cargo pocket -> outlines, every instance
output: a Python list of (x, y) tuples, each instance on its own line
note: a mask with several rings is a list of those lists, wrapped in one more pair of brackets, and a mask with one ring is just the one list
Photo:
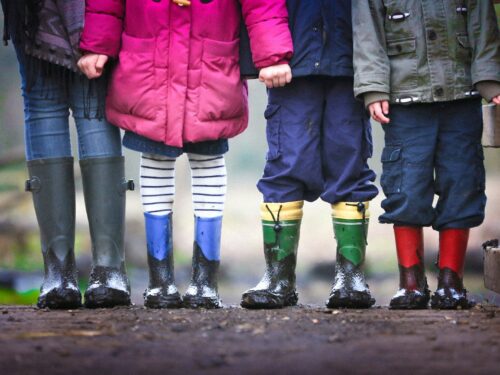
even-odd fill
[(476, 173), (477, 188), (480, 192), (485, 190), (485, 177), (484, 156), (483, 148), (481, 144), (478, 145), (477, 146), (477, 152)]
[(383, 166), (383, 170), (381, 178), (381, 185), (383, 190), (386, 195), (393, 193), (397, 193), (401, 192), (402, 182), (402, 164), (401, 153), (402, 149), (398, 146), (386, 146), (383, 151), (381, 159)]
[(198, 118), (201, 121), (214, 121), (231, 119), (243, 116), (245, 112), (245, 105), (244, 86), (240, 76), (240, 71), (238, 59), (238, 52), (239, 40), (234, 40), (229, 42), (204, 39), (201, 66), (201, 79)]
[(417, 67), (416, 44), (416, 38), (404, 38), (406, 39), (391, 40), (387, 41), (387, 54), (390, 60), (391, 82), (391, 87), (395, 92), (399, 91), (417, 88)]
[(155, 120), (159, 107), (158, 101), (156, 99), (156, 89), (155, 48), (155, 38), (138, 38), (123, 34), (122, 37), (122, 47), (118, 59), (118, 63), (113, 72), (111, 85), (113, 90), (109, 90), (108, 102), (114, 109), (123, 114), (131, 115), (150, 120)]
[(281, 122), (280, 105), (274, 104), (269, 104), (266, 109), (264, 115), (267, 121), (266, 129), (266, 133), (268, 145), (268, 152), (266, 158), (269, 161), (277, 159), (281, 155), (280, 134)]

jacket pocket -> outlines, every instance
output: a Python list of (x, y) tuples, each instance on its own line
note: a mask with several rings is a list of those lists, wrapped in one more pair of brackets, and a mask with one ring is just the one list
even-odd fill
[(458, 33), (456, 36), (457, 41), (456, 50), (456, 70), (457, 86), (462, 87), (469, 89), (472, 85), (471, 71), (472, 53), (471, 47), (468, 35), (465, 33)]
[(274, 104), (269, 104), (266, 109), (264, 115), (267, 121), (266, 130), (266, 134), (268, 145), (268, 152), (266, 158), (269, 161), (274, 160), (280, 157), (281, 153), (280, 134), (281, 124), (281, 120), (280, 105)]
[(401, 192), (402, 182), (402, 161), (401, 156), (402, 148), (399, 146), (386, 146), (383, 151), (381, 159), (383, 166), (383, 170), (381, 178), (381, 186), (383, 190), (386, 195), (393, 193), (397, 193)]
[(240, 75), (240, 70), (238, 60), (238, 52), (239, 40), (227, 42), (204, 39), (201, 66), (201, 79), (198, 118), (201, 121), (209, 121), (226, 120), (243, 116), (245, 112), (245, 104), (244, 87)]
[(409, 38), (394, 40), (387, 40), (387, 54), (390, 60), (391, 76), (391, 90), (395, 92), (417, 88), (417, 62), (418, 64), (416, 53), (416, 39), (412, 37), (413, 38)]
[(118, 63), (113, 73), (109, 97), (109, 104), (116, 110), (121, 113), (136, 116), (147, 119), (152, 120), (156, 117), (158, 107), (157, 105), (158, 101), (155, 94), (156, 88), (155, 68), (154, 64), (155, 38), (137, 38), (122, 34), (122, 47), (118, 59)]

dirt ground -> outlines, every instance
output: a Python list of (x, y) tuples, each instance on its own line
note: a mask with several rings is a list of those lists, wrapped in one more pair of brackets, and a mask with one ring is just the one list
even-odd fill
[(390, 311), (386, 308), (375, 308), (368, 310), (329, 310), (309, 305), (274, 311), (248, 311), (234, 307), (216, 311), (168, 310), (148, 310), (138, 307), (103, 310), (44, 311), (30, 307), (0, 306), (0, 374), (13, 374), (107, 374), (264, 374), (359, 373), (417, 373), (490, 374), (497, 373), (500, 355), (500, 307), (480, 305), (469, 311)]

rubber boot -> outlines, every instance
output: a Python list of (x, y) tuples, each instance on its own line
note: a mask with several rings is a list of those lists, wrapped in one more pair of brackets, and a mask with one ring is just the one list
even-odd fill
[(469, 229), (445, 229), (440, 231), (440, 244), (438, 264), (439, 269), (438, 284), (437, 290), (433, 295), (431, 301), (431, 307), (434, 309), (469, 309), (475, 304), (467, 300), (467, 292), (463, 285), (463, 277), (465, 258), (469, 235)]
[(370, 308), (375, 302), (371, 295), (369, 288), (366, 282), (363, 269), (365, 257), (367, 232), (369, 219), (368, 202), (351, 203), (347, 202), (343, 202), (332, 205), (332, 214), (335, 237), (337, 241), (337, 257), (335, 267), (335, 277), (333, 286), (329, 298), (326, 302), (327, 308)]
[(125, 196), (127, 189), (133, 190), (133, 181), (126, 181), (124, 177), (124, 157), (108, 157), (104, 158), (91, 158), (80, 161), (86, 207), (92, 244), (92, 255), (93, 261), (89, 284), (84, 296), (86, 308), (99, 308), (130, 305), (130, 287), (125, 267), (124, 258)]
[(187, 290), (183, 297), (183, 306), (189, 308), (201, 308), (214, 309), (223, 307), (222, 302), (219, 297), (218, 288), (218, 277), (220, 261), (220, 251), (222, 220), (222, 216), (211, 218), (202, 218), (195, 215), (195, 238), (193, 247), (192, 270), (192, 278)]
[(81, 306), (81, 296), (77, 281), (77, 272), (74, 253), (75, 229), (75, 192), (73, 162), (73, 157), (33, 160), (27, 162), (30, 179), (26, 181), (26, 190), (32, 192), (35, 211), (40, 231), (41, 245), (44, 263), (45, 274), (37, 304), (38, 308), (65, 309), (73, 309)]
[(182, 299), (175, 285), (174, 275), (173, 254), (172, 229), (172, 214), (161, 216), (145, 213), (145, 218), (148, 256), (149, 274), (149, 285), (144, 294), (144, 305), (149, 308), (177, 308), (182, 307)]
[(261, 209), (262, 222), (266, 268), (265, 274), (257, 286), (246, 291), (242, 296), (241, 306), (250, 309), (271, 309), (297, 305), (298, 295), (296, 291), (296, 277), (295, 272), (302, 214), (303, 201), (283, 203), (262, 203)]
[(424, 255), (423, 227), (398, 226), (394, 226), (394, 230), (398, 260), (400, 277), (399, 289), (390, 302), (389, 308), (394, 309), (423, 309), (427, 308), (430, 297), (430, 293), (428, 287), (423, 259)]

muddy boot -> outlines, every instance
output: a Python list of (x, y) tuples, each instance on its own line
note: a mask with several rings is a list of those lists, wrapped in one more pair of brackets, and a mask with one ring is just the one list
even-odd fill
[(297, 252), (302, 214), (303, 201), (283, 203), (265, 203), (261, 204), (261, 210), (266, 268), (265, 274), (257, 286), (246, 291), (242, 296), (241, 306), (250, 309), (270, 309), (296, 305), (298, 301), (298, 295), (296, 291), (296, 277), (295, 273)]
[(174, 276), (173, 254), (172, 231), (172, 213), (165, 216), (159, 216), (148, 213), (145, 213), (146, 232), (147, 242), (149, 273), (149, 285), (144, 294), (144, 305), (149, 308), (177, 308), (182, 307), (182, 299), (175, 285)]
[(80, 161), (86, 207), (92, 243), (92, 252), (93, 264), (88, 287), (85, 293), (85, 306), (89, 308), (100, 308), (124, 305), (130, 305), (130, 287), (125, 268), (124, 257), (125, 196), (127, 189), (133, 190), (133, 182), (124, 180), (124, 157), (108, 157), (106, 158), (93, 158)]
[(394, 226), (395, 237), (399, 268), (400, 278), (399, 289), (390, 302), (389, 309), (423, 309), (427, 308), (430, 297), (425, 271), (423, 259), (424, 254), (423, 237), (423, 227)]
[(195, 216), (195, 239), (193, 247), (192, 272), (192, 277), (191, 282), (183, 298), (183, 306), (189, 308), (205, 308), (209, 309), (222, 308), (223, 306), (218, 293), (218, 275), (220, 260), (220, 246), (221, 236), (222, 216), (213, 218), (203, 218)]
[(469, 229), (445, 229), (440, 232), (440, 244), (438, 264), (439, 269), (438, 284), (436, 292), (432, 295), (431, 302), (432, 309), (470, 309), (474, 303), (467, 300), (467, 292), (463, 285), (463, 274), (465, 259), (465, 255), (467, 247), (469, 234)]
[(74, 254), (75, 224), (75, 193), (73, 163), (73, 157), (33, 160), (27, 162), (30, 178), (26, 183), (26, 190), (32, 192), (35, 211), (40, 231), (41, 245), (44, 263), (45, 274), (37, 304), (38, 308), (65, 309), (77, 308), (81, 306), (81, 296), (77, 281), (77, 272)]
[(333, 212), (332, 214), (335, 237), (337, 241), (337, 256), (335, 268), (335, 275), (334, 284), (328, 300), (326, 302), (327, 308), (369, 308), (375, 303), (365, 279), (363, 268), (365, 258), (366, 244), (369, 217), (368, 206), (368, 202), (352, 203), (341, 202), (332, 206)]

